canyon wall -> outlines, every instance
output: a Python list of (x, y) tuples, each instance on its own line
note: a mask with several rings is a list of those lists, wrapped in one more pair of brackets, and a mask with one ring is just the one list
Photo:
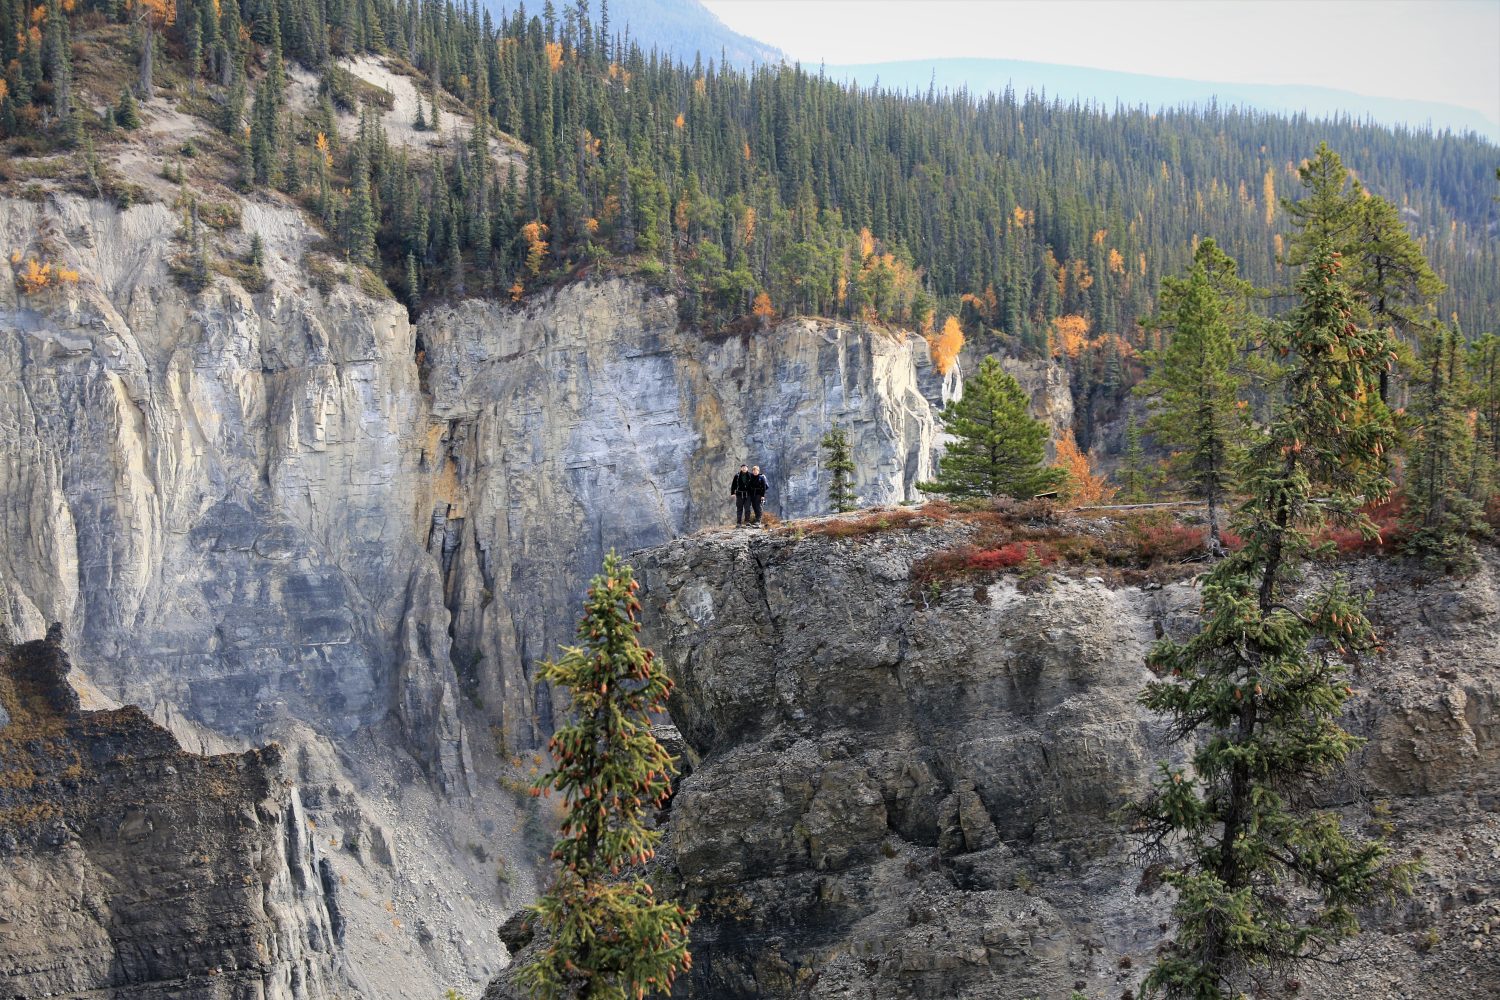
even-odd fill
[[(1135, 991), (1164, 936), (1170, 900), (1144, 877), (1114, 811), (1149, 781), (1158, 760), (1181, 756), (1136, 698), (1151, 677), (1143, 658), (1157, 637), (1194, 631), (1201, 599), (1193, 581), (1143, 587), (1109, 586), (1102, 577), (1051, 576), (1042, 586), (1019, 587), (1015, 576), (932, 589), (912, 586), (912, 562), (969, 537), (961, 522), (839, 540), (806, 529), (750, 538), (713, 532), (640, 553), (646, 638), (677, 683), (670, 711), (698, 760), (671, 803), (658, 880), (698, 907), (693, 968), (675, 996), (710, 998), (938, 997), (997, 1000), (1083, 995), (1115, 999)], [(1414, 897), (1361, 915), (1369, 931), (1338, 956), (1345, 964), (1284, 970), (1259, 986), (1256, 996), (1467, 997), (1500, 972), (1500, 652), (1500, 555), (1489, 549), (1481, 573), (1469, 580), (1434, 579), (1396, 560), (1367, 561), (1348, 568), (1374, 595), (1372, 614), (1386, 651), (1358, 671), (1348, 724), (1370, 741), (1320, 795), (1363, 833), (1388, 833), (1396, 854), (1423, 862)]]
[[(328, 257), (302, 212), (277, 201), (237, 201), (239, 221), (206, 233), (217, 273), (203, 292), (190, 292), (176, 279), (188, 252), (186, 208), (151, 202), (126, 209), (61, 193), (0, 201), (0, 232), (17, 271), (31, 258), (78, 271), (78, 277), (26, 293), (18, 280), (0, 286), (0, 570), (7, 614), (21, 639), (37, 639), (56, 621), (75, 662), (74, 681), (108, 704), (136, 703), (193, 749), (228, 752), (280, 741), (310, 820), (322, 830), (334, 876), (349, 885), (345, 952), (396, 998), (486, 981), (507, 957), (489, 929), (532, 893), (548, 833), (524, 795), (524, 751), (539, 745), (551, 725), (551, 700), (531, 684), (533, 666), (570, 638), (578, 596), (606, 549), (653, 545), (729, 516), (728, 479), (740, 460), (760, 462), (771, 478), (770, 510), (787, 517), (821, 509), (818, 438), (835, 421), (851, 428), (861, 494), (870, 502), (905, 500), (930, 472), (937, 435), (933, 409), (918, 389), (928, 364), (922, 340), (835, 323), (788, 321), (752, 336), (716, 339), (678, 328), (674, 300), (623, 278), (573, 284), (518, 307), (472, 302), (431, 310), (416, 326), (370, 275)], [(254, 291), (241, 281), (253, 233), (264, 243), (265, 285)]]

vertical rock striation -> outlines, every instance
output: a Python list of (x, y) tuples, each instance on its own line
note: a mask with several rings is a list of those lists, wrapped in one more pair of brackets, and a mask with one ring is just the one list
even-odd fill
[(834, 422), (851, 427), (859, 493), (867, 504), (914, 499), (916, 483), (930, 476), (936, 430), (933, 409), (916, 385), (922, 341), (835, 323), (794, 320), (754, 337), (709, 338), (678, 326), (673, 302), (634, 284), (616, 280), (567, 287), (542, 304), (522, 311), (478, 303), (429, 313), (420, 324), (433, 417), (439, 423), (426, 459), (439, 488), (428, 549), (444, 569), (446, 602), (453, 616), (453, 663), (478, 699), (498, 713), (508, 741), (529, 746), (551, 729), (550, 705), (533, 703), (528, 665), (570, 639), (580, 587), (611, 547), (629, 552), (733, 517), (728, 482), (740, 462), (760, 465), (772, 483), (767, 509), (782, 517), (823, 511), (826, 489), (818, 441)]

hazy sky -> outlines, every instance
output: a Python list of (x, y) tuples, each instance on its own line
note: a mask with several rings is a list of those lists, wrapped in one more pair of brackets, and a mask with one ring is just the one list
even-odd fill
[(1321, 85), (1373, 96), (1432, 100), (1473, 108), (1500, 125), (1500, 0), (703, 0), (730, 28), (777, 46), (804, 63), (846, 64), (952, 56), (1009, 58), (1218, 82)]

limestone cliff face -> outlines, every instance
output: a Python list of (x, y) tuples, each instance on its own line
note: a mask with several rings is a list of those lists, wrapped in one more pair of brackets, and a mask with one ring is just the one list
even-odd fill
[[(530, 667), (570, 636), (577, 598), (606, 548), (655, 544), (728, 515), (727, 479), (739, 460), (758, 461), (770, 473), (772, 512), (806, 515), (820, 506), (817, 440), (834, 420), (850, 426), (866, 500), (902, 500), (930, 470), (935, 434), (932, 408), (917, 389), (922, 342), (836, 325), (791, 322), (748, 338), (711, 341), (677, 328), (673, 300), (623, 280), (572, 286), (521, 308), (471, 303), (431, 312), (414, 329), (399, 304), (364, 293), (353, 276), (325, 292), (308, 279), (315, 235), (300, 212), (279, 203), (242, 201), (242, 224), (208, 236), (217, 260), (244, 258), (253, 232), (266, 246), (266, 289), (254, 294), (227, 276), (192, 294), (174, 281), (168, 264), (185, 250), (179, 214), (159, 203), (120, 208), (58, 193), (39, 202), (0, 199), (0, 237), (8, 250), (76, 269), (80, 280), (29, 294), (0, 281), (0, 409), (10, 417), (0, 438), (0, 579), (7, 582), (3, 613), (26, 639), (58, 620), (78, 666), (104, 699), (138, 704), (195, 748), (228, 750), (281, 740), (311, 820), (339, 832), (324, 839), (336, 878), (349, 884), (347, 952), (385, 985), (380, 995), (424, 997), (486, 980), (507, 958), (487, 928), (532, 892), (534, 845), (520, 835), (529, 809), (497, 784), (497, 742), (521, 749), (540, 741), (551, 707), (532, 693)], [(496, 881), (495, 856), (508, 860), (505, 880)]]
[(279, 748), (207, 758), (183, 753), (173, 737), (135, 708), (81, 712), (57, 630), (47, 639), (22, 644), (0, 656), (0, 765), (0, 992), (17, 997), (70, 996), (221, 998), (225, 1000), (315, 1000), (346, 995), (351, 985), (340, 947), (344, 929), (335, 882), (329, 881), (296, 791), (284, 776)]
[[(914, 559), (965, 537), (960, 524), (839, 541), (790, 533), (747, 538), (712, 532), (642, 553), (646, 636), (678, 683), (671, 714), (701, 759), (671, 804), (662, 881), (700, 906), (686, 997), (939, 997), (1005, 1000), (1060, 996), (1118, 997), (1136, 988), (1162, 937), (1169, 899), (1147, 892), (1111, 813), (1174, 751), (1135, 699), (1149, 677), (1143, 655), (1157, 636), (1195, 629), (1200, 595), (1187, 583), (1149, 590), (1060, 577), (1034, 592), (1020, 592), (1013, 578), (914, 594), (908, 573)], [(1338, 970), (1300, 970), (1257, 995), (1463, 998), (1500, 975), (1500, 950), (1489, 935), (1500, 923), (1500, 661), (1500, 558), (1491, 552), (1478, 578), (1425, 582), (1397, 563), (1356, 566), (1358, 577), (1378, 590), (1376, 619), (1389, 651), (1363, 670), (1350, 724), (1371, 739), (1357, 761), (1324, 795), (1354, 825), (1391, 831), (1398, 852), (1426, 855), (1426, 867), (1412, 901), (1363, 916), (1370, 929)]]
[(711, 339), (678, 326), (673, 302), (631, 283), (577, 284), (524, 312), (476, 302), (424, 316), (420, 328), (436, 430), (425, 461), (444, 491), (434, 508), (430, 550), (442, 566), (453, 626), (455, 666), (485, 705), (498, 707), (507, 738), (527, 745), (551, 730), (550, 705), (532, 703), (528, 666), (571, 639), (578, 593), (610, 547), (629, 552), (734, 517), (728, 482), (740, 463), (759, 464), (772, 484), (766, 508), (783, 517), (825, 510), (826, 477), (821, 470), (820, 438), (833, 423), (849, 427), (858, 469), (857, 490), (867, 502), (894, 502), (915, 497), (915, 483), (930, 477), (937, 430), (932, 406), (917, 388), (917, 364), (926, 360), (923, 342), (833, 323), (794, 321), (754, 336)]

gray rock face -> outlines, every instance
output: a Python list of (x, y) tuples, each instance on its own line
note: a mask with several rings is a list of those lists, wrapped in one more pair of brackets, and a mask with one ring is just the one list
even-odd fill
[(4, 780), (0, 782), (0, 992), (17, 997), (78, 996), (221, 998), (228, 1000), (315, 1000), (346, 995), (351, 984), (338, 949), (337, 887), (320, 880), (318, 850), (295, 790), (284, 776), (279, 748), (208, 758), (183, 753), (171, 735), (133, 708), (83, 713), (67, 677), (71, 665), (54, 636), (15, 647), (0, 662), (0, 701), (6, 702), (8, 721), (0, 730)]
[(436, 429), (426, 461), (439, 488), (430, 549), (443, 567), (457, 669), (486, 706), (497, 706), (506, 737), (523, 745), (536, 743), (551, 729), (550, 704), (532, 704), (529, 665), (571, 639), (578, 594), (609, 548), (627, 551), (734, 517), (728, 482), (740, 463), (759, 464), (772, 485), (766, 508), (781, 517), (823, 510), (826, 487), (818, 441), (835, 422), (851, 428), (860, 494), (873, 503), (914, 498), (916, 483), (930, 476), (936, 429), (932, 407), (917, 389), (917, 363), (926, 363), (924, 344), (836, 324), (796, 320), (757, 337), (711, 340), (678, 326), (673, 302), (626, 282), (567, 287), (543, 305), (523, 312), (475, 302), (424, 316), (420, 327)]
[[(671, 714), (701, 759), (672, 802), (664, 881), (700, 906), (693, 971), (682, 995), (696, 997), (958, 997), (1115, 996), (1136, 988), (1160, 939), (1169, 899), (1137, 891), (1141, 878), (1111, 812), (1147, 782), (1157, 760), (1174, 754), (1135, 699), (1147, 679), (1143, 656), (1156, 635), (1195, 628), (1199, 594), (1185, 583), (1149, 591), (1061, 577), (1037, 593), (1018, 592), (1012, 577), (981, 587), (950, 587), (938, 598), (912, 592), (908, 571), (916, 557), (961, 539), (965, 529), (950, 525), (857, 540), (705, 534), (642, 553), (646, 633), (677, 682)], [(1367, 668), (1350, 724), (1371, 738), (1359, 761), (1326, 794), (1354, 825), (1390, 824), (1398, 852), (1428, 847), (1429, 865), (1410, 904), (1365, 915), (1371, 928), (1337, 974), (1372, 997), (1459, 997), (1496, 975), (1500, 953), (1487, 937), (1474, 949), (1462, 937), (1470, 925), (1500, 929), (1490, 912), (1500, 903), (1500, 774), (1495, 714), (1500, 673), (1500, 560), (1492, 554), (1478, 579), (1435, 583), (1413, 600), (1409, 570), (1375, 563), (1356, 568), (1380, 586), (1389, 653)], [(1342, 988), (1310, 971), (1300, 981), (1320, 996)]]
[[(383, 985), (378, 995), (423, 997), (485, 981), (507, 958), (488, 928), (533, 891), (533, 849), (518, 833), (530, 809), (497, 784), (498, 746), (535, 746), (550, 725), (550, 700), (532, 694), (531, 666), (570, 637), (577, 596), (606, 548), (654, 544), (727, 515), (727, 478), (742, 457), (769, 470), (772, 512), (802, 515), (820, 505), (817, 440), (834, 419), (851, 425), (866, 498), (900, 500), (929, 472), (935, 437), (932, 409), (917, 389), (923, 344), (841, 326), (794, 322), (746, 340), (707, 341), (677, 329), (673, 302), (623, 281), (572, 287), (522, 310), (474, 304), (433, 312), (414, 330), (401, 307), (343, 284), (324, 294), (308, 283), (304, 261), (314, 235), (298, 211), (245, 201), (242, 229), (214, 236), (217, 254), (245, 255), (253, 231), (265, 242), (268, 289), (254, 296), (227, 278), (194, 296), (170, 277), (180, 218), (160, 203), (127, 209), (58, 194), (43, 203), (0, 199), (0, 231), (7, 247), (79, 270), (80, 280), (28, 295), (0, 282), (0, 409), (10, 417), (0, 441), (0, 618), (23, 640), (57, 620), (100, 700), (137, 703), (195, 748), (228, 749), (281, 740), (313, 823), (353, 836), (328, 855), (345, 893), (346, 951)], [(506, 858), (510, 882), (497, 886), (493, 857)]]

